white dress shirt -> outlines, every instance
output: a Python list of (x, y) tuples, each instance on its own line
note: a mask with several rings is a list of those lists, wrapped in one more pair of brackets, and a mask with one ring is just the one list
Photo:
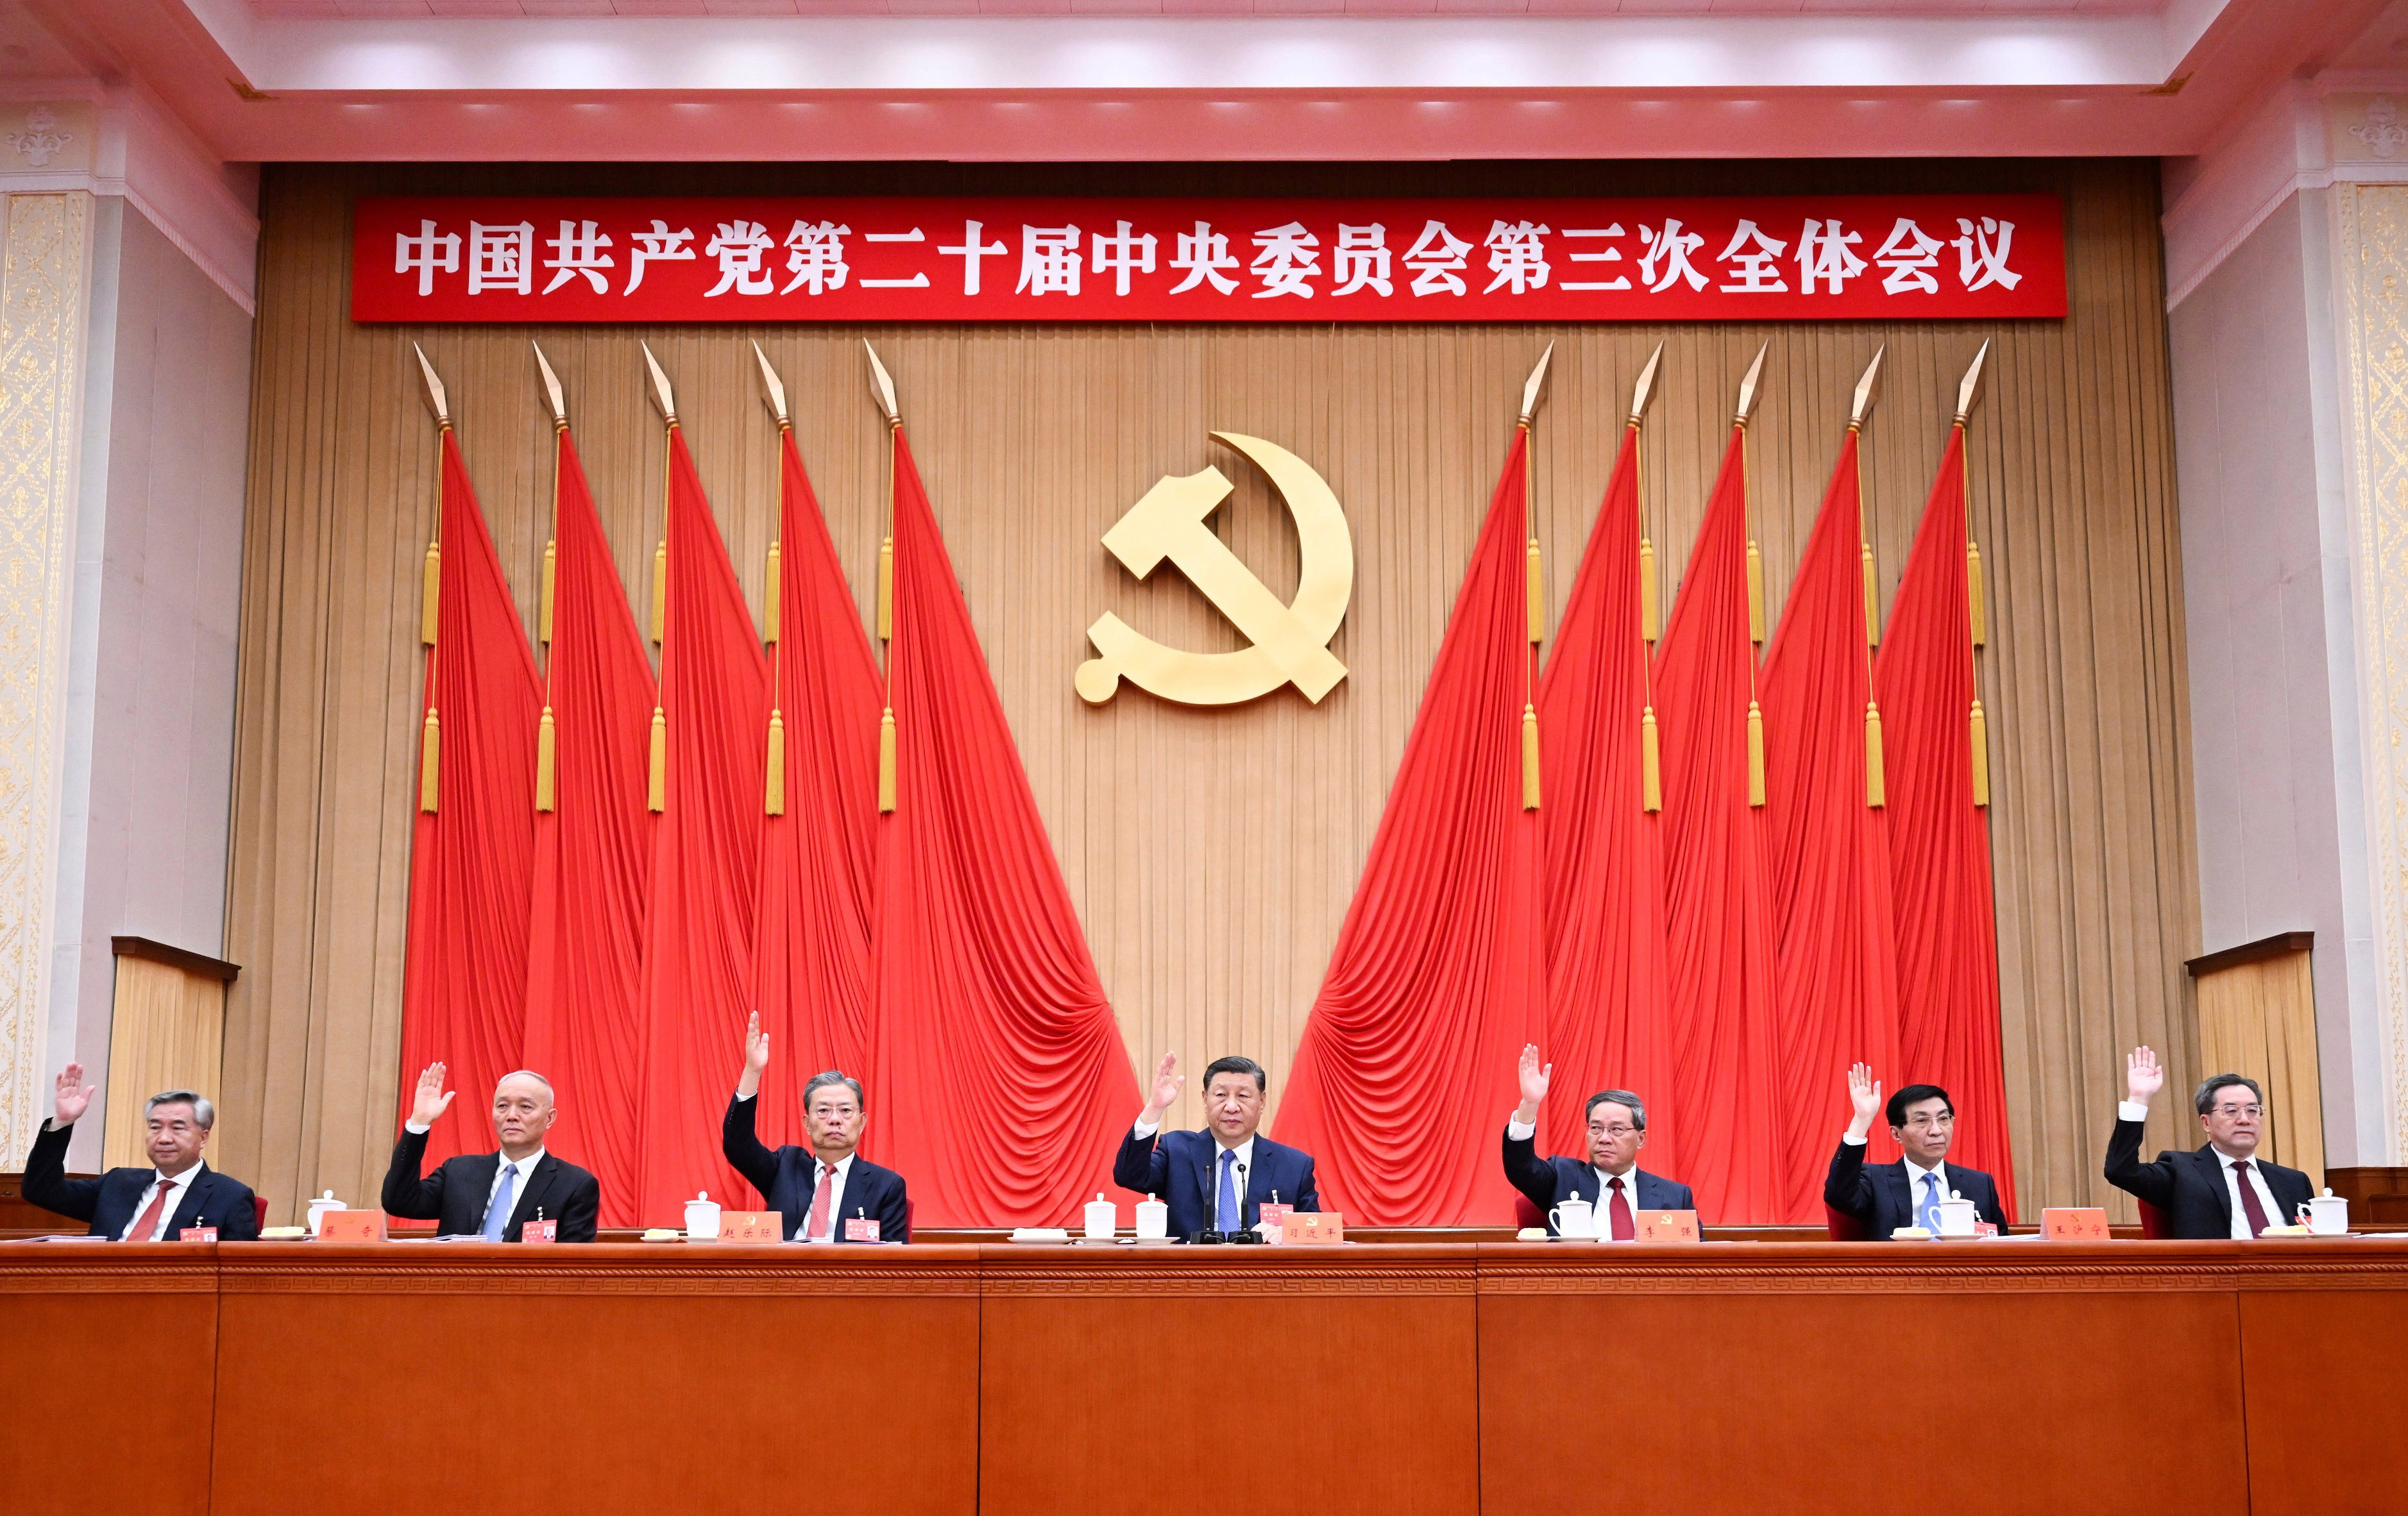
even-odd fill
[(1911, 1208), (1916, 1219), (1915, 1224), (1922, 1224), (1926, 1194), (1925, 1179), (1928, 1177), (1938, 1179), (1937, 1199), (1943, 1202), (1953, 1198), (1951, 1183), (1946, 1175), (1944, 1162), (1927, 1169), (1902, 1155), (1901, 1160), (1908, 1180)]
[[(2242, 1161), (2270, 1226), (2294, 1222), (2295, 1218), (2282, 1214), (2266, 1180), (2258, 1160), (2228, 1153), (2211, 1143), (2226, 1189), (2230, 1219), (2229, 1237), (2238, 1240), (2250, 1240), (2254, 1237), (2238, 1186), (2241, 1179), (2231, 1168), (2234, 1161)], [(2145, 1105), (2127, 1100), (2118, 1103), (2118, 1120), (2145, 1121), (2149, 1109)]]
[(479, 1216), (480, 1231), (500, 1188), (505, 1175), (515, 1166), (516, 1172), (511, 1195), (511, 1209), (513, 1215), (526, 1192), (531, 1176), (545, 1156), (545, 1149), (539, 1146), (533, 1153), (523, 1158), (511, 1160), (498, 1152), (495, 1175)]
[[(1221, 1152), (1235, 1153), (1232, 1176), (1232, 1183), (1241, 1225), (1246, 1200), (1254, 1142), (1253, 1137), (1233, 1148), (1220, 1145), (1216, 1135), (1213, 1138)], [(1215, 1153), (1208, 1184), (1207, 1203), (1216, 1228), (1218, 1221), (1218, 1207), (1220, 1153)], [(1160, 1127), (1140, 1120), (1133, 1127), (1134, 1136), (1140, 1140), (1154, 1137)]]
[(152, 1182), (146, 1187), (118, 1240), (133, 1240), (132, 1232), (164, 1184), (173, 1191), (160, 1209), (158, 1217), (150, 1232), (139, 1240), (159, 1240), (164, 1237), (183, 1202), (190, 1185), (201, 1173), (203, 1166), (197, 1162), (179, 1175), (168, 1177), (155, 1170)]
[(811, 1161), (815, 1183), (811, 1209), (817, 1209), (818, 1185), (829, 1186), (826, 1234), (816, 1237), (809, 1236), (810, 1210), (807, 1210), (803, 1224), (801, 1240), (811, 1243), (831, 1243), (840, 1239), (843, 1234), (842, 1203), (846, 1182), (854, 1155), (849, 1153), (835, 1165), (833, 1170), (823, 1179), (820, 1174), (822, 1162), (815, 1154)]
[[(1609, 1206), (1612, 1195), (1609, 1183), (1615, 1177), (1591, 1164), (1590, 1168), (1598, 1184), (1598, 1197), (1593, 1206), (1594, 1234), (1598, 1240), (1623, 1240), (1612, 1237)], [(1636, 1187), (1639, 1172), (1635, 1165), (1621, 1177), (1624, 1184), (1623, 1195), (1631, 1212), (1635, 1231), (1637, 1215), (1640, 1209)], [(1535, 1123), (1526, 1124), (1509, 1118), (1506, 1135), (1509, 1139), (1517, 1141), (1534, 1138), (1536, 1130)]]

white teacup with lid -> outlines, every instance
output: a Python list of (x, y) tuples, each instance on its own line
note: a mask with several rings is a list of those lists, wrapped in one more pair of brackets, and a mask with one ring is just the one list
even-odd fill
[(2348, 1232), (2347, 1198), (2334, 1194), (2330, 1187), (2325, 1187), (2319, 1195), (2298, 1208), (2298, 1219), (2313, 1236), (2346, 1236)]
[(1100, 1192), (1096, 1199), (1084, 1207), (1084, 1235), (1087, 1239), (1108, 1241), (1113, 1239), (1117, 1230), (1117, 1206)]
[(318, 1197), (312, 1198), (308, 1203), (307, 1222), (308, 1234), (314, 1237), (321, 1234), (324, 1215), (327, 1211), (347, 1209), (344, 1203), (336, 1197), (332, 1189), (327, 1189)]
[(685, 1232), (689, 1239), (717, 1239), (721, 1231), (721, 1205), (710, 1201), (707, 1192), (700, 1192), (695, 1199), (685, 1203)]
[(1566, 1238), (1591, 1239), (1596, 1236), (1593, 1209), (1589, 1201), (1574, 1196), (1565, 1199), (1548, 1212), (1549, 1218), (1559, 1237)]
[(1168, 1236), (1168, 1205), (1149, 1194), (1147, 1198), (1133, 1207), (1136, 1236), (1140, 1241), (1164, 1241)]
[(1975, 1203), (1953, 1193), (1950, 1197), (1938, 1203), (1940, 1224), (1937, 1236), (1945, 1238), (1971, 1238), (1977, 1235), (1978, 1208)]

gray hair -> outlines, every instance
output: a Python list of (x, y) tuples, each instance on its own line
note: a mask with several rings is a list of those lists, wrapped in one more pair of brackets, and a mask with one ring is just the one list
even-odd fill
[(548, 1097), (557, 1099), (552, 1084), (547, 1078), (533, 1070), (523, 1068), (511, 1071), (496, 1080), (495, 1091), (497, 1095), (501, 1084), (513, 1078), (527, 1078), (540, 1084), (545, 1090)]
[(1647, 1124), (1646, 1110), (1641, 1097), (1630, 1092), (1619, 1090), (1607, 1090), (1590, 1097), (1584, 1108), (1584, 1120), (1592, 1115), (1599, 1104), (1612, 1103), (1620, 1105), (1629, 1109), (1635, 1128), (1643, 1133)]
[(145, 1111), (146, 1121), (156, 1108), (164, 1105), (185, 1104), (192, 1108), (198, 1126), (204, 1130), (213, 1129), (215, 1112), (212, 1103), (195, 1092), (179, 1089), (163, 1092), (150, 1096), (146, 1103)]
[(2198, 1114), (2204, 1117), (2214, 1110), (2217, 1092), (2226, 1087), (2245, 1086), (2258, 1100), (2262, 1108), (2264, 1101), (2263, 1092), (2256, 1080), (2235, 1073), (2223, 1073), (2212, 1077), (2200, 1083), (2195, 1094), (2195, 1107)]
[(807, 1083), (803, 1092), (802, 1101), (805, 1110), (809, 1109), (812, 1096), (820, 1089), (839, 1084), (849, 1088), (855, 1097), (857, 1106), (866, 1109), (866, 1096), (860, 1081), (838, 1070), (830, 1069), (813, 1076)]

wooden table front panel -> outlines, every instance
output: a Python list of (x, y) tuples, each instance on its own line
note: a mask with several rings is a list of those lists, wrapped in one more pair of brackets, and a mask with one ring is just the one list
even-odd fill
[(1954, 1513), (2028, 1512), (2114, 1507), (2146, 1490), (2146, 1509), (2209, 1516), (2249, 1511), (2238, 1319), (2229, 1277), (2137, 1271), (2129, 1249), (1986, 1243), (1923, 1253), (1844, 1247), (1615, 1248), (1603, 1264), (1583, 1258), (1607, 1250), (1484, 1249), (1480, 1333), (1483, 1516), (1558, 1516), (1621, 1484), (1650, 1516), (1759, 1511), (1857, 1515), (1903, 1491)]
[(1076, 1249), (986, 1249), (980, 1495), (983, 1516), (1033, 1516), (1142, 1511), (1148, 1516), (1221, 1516), (1234, 1509), (1273, 1516), (1475, 1516), (1479, 1499), (1473, 1249), (1459, 1247), (1120, 1250), (1100, 1258)]
[(0, 1251), (0, 1383), (8, 1386), (10, 1446), (0, 1461), (0, 1510), (14, 1516), (137, 1511), (195, 1516), (207, 1511), (217, 1340), (216, 1250), (207, 1244), (92, 1242), (22, 1244)]
[(809, 1504), (870, 1502), (882, 1516), (974, 1516), (979, 1306), (974, 1251), (940, 1249), (839, 1250), (598, 1245), (538, 1249), (480, 1244), (364, 1247), (290, 1244), (225, 1249), (215, 1478), (216, 1514), (476, 1510), (788, 1512)]
[[(2305, 1289), (2251, 1290), (2241, 1294), (2242, 1349), (2248, 1388), (2247, 1437), (2252, 1516), (2344, 1516), (2348, 1513), (2395, 1513), (2408, 1507), (2408, 1276), (2394, 1264), (2390, 1268), (2361, 1267), (2347, 1279), (2320, 1279)], [(2306, 1244), (2323, 1252), (2355, 1244)]]

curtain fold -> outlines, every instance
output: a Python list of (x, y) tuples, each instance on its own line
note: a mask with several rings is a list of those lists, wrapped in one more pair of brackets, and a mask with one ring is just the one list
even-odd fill
[(1068, 1224), (1083, 1202), (1109, 1189), (1111, 1156), (1140, 1107), (1136, 1081), (911, 454), (898, 427), (894, 433), (894, 584), (887, 693), (896, 725), (895, 809), (881, 819), (873, 921), (870, 1146), (877, 1159), (909, 1176), (920, 1225)]
[(882, 677), (790, 429), (781, 428), (778, 624), (770, 655), (772, 711), (783, 742), (778, 814), (765, 814), (760, 871), (760, 922), (753, 964), (754, 1001), (771, 1042), (771, 1066), (764, 1082), (757, 1127), (764, 1142), (802, 1141), (801, 1089), (811, 1075), (832, 1067), (863, 1079), (867, 1073), (870, 918), (876, 832), (877, 753)]
[[(1893, 1093), (1902, 1081), (1898, 1051), (1897, 994), (1888, 849), (1882, 810), (1868, 805), (1867, 707), (1872, 698), (1856, 429), (1849, 429), (1762, 670), (1761, 690), (1767, 749), (1767, 823), (1771, 837), (1770, 898), (1773, 933), (1784, 1185), (1780, 1205), (1768, 1220), (1801, 1223), (1821, 1220), (1823, 1182), (1836, 1141), (1852, 1118), (1844, 1071), (1861, 1059)], [(1869, 1163), (1896, 1157), (1885, 1120), (1875, 1120)]]
[(1525, 808), (1523, 721), (1536, 695), (1526, 571), (1527, 429), (1517, 431), (1454, 608), (1366, 865), (1296, 1057), (1275, 1126), (1277, 1137), (1314, 1153), (1323, 1205), (1368, 1224), (1502, 1224), (1514, 1215), (1498, 1153), (1503, 1124), (1517, 1100), (1515, 1065), (1521, 1047), (1542, 1037), (1546, 981), (1540, 914), (1540, 812)]
[(534, 758), (541, 693), (531, 650), (454, 436), (447, 425), (440, 434), (440, 567), (436, 643), (426, 653), (423, 705), (440, 737), (421, 742), (422, 783), (432, 765), (436, 806), (416, 815), (411, 853), (396, 1131), (408, 1113), (418, 1075), (429, 1063), (443, 1061), (457, 1096), (428, 1137), (428, 1162), (491, 1148), (490, 1107), (494, 1083), (521, 1064), (534, 837)]
[(654, 822), (654, 851), (642, 968), (644, 1045), (640, 1221), (649, 1225), (681, 1224), (683, 1202), (705, 1191), (724, 1201), (740, 1193), (740, 1182), (720, 1153), (719, 1121), (741, 1067), (743, 1029), (750, 1012), (758, 894), (768, 676), (760, 643), (681, 430), (671, 426), (668, 443), (666, 610), (657, 708), (665, 723), (665, 807)]
[(1631, 1089), (1650, 1103), (1648, 1166), (1668, 1174), (1682, 1175), (1683, 1123), (1675, 1108), (1671, 1029), (1666, 999), (1665, 922), (1657, 815), (1642, 808), (1641, 725), (1648, 703), (1647, 651), (1641, 633), (1639, 470), (1640, 427), (1628, 425), (1555, 635), (1540, 689), (1539, 714), (1547, 764), (1541, 822), (1543, 840), (1547, 996), (1545, 1051), (1555, 1070), (1541, 1135), (1556, 1152), (1586, 1154), (1584, 1099), (1607, 1088)]
[(1768, 1222), (1779, 1213), (1782, 1172), (1766, 830), (1761, 808), (1751, 805), (1748, 721), (1756, 673), (1749, 622), (1744, 427), (1735, 426), (1653, 669), (1661, 743), (1669, 999), (1675, 1037), (1673, 1116), (1680, 1125), (1684, 1173), (1707, 1222)]
[(1967, 569), (1968, 524), (1963, 424), (1952, 431), (1895, 600), (1874, 677), (1882, 694), (1888, 772), (1888, 837), (1894, 887), (1902, 1080), (1938, 1083), (1949, 1091), (1957, 1114), (1951, 1158), (1994, 1176), (2010, 1220), (2014, 1216), (2014, 1187), (2001, 1059), (1995, 916), (1985, 808), (1974, 803), (1971, 713), (1976, 694)]
[(632, 1226), (638, 1222), (642, 944), (654, 844), (646, 796), (650, 723), (657, 694), (654, 677), (569, 432), (557, 431), (552, 634), (545, 671), (545, 695), (555, 731), (554, 810), (537, 811), (523, 1062), (553, 1081), (559, 1114), (547, 1147), (594, 1172), (601, 1183), (601, 1225)]

